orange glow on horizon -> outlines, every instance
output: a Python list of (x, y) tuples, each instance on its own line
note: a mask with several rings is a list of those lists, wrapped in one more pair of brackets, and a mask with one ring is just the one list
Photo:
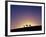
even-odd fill
[(26, 18), (28, 19), (24, 19), (19, 21), (15, 23), (15, 28), (21, 28), (25, 26), (27, 23), (27, 25), (36, 26), (38, 25), (38, 23), (35, 19), (34, 21), (34, 18), (30, 20), (31, 19)]

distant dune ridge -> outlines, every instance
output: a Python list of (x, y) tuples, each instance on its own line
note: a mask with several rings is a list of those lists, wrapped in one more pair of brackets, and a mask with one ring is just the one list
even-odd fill
[(37, 26), (33, 26), (29, 25), (30, 26), (26, 25), (26, 27), (14, 29), (11, 29), (11, 32), (15, 32), (26, 31), (37, 31), (42, 30), (42, 26), (41, 25)]

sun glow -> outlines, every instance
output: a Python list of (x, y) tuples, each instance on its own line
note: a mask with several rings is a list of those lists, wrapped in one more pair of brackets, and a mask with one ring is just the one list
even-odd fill
[(20, 23), (14, 23), (17, 25), (14, 27), (19, 28), (21, 28), (25, 26), (26, 25), (27, 25), (30, 26), (28, 25), (34, 26), (36, 25), (32, 23), (36, 23), (35, 22), (29, 19), (30, 20), (25, 19), (20, 21), (18, 22)]

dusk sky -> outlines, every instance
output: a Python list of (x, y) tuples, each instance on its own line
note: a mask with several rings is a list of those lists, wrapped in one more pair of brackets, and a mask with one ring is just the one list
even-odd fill
[(11, 29), (14, 29), (23, 27), (27, 24), (28, 25), (34, 26), (41, 25), (41, 6), (28, 6), (16, 5), (11, 5)]

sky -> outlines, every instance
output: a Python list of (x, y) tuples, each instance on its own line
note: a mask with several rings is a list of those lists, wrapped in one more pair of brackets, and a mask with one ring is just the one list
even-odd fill
[(25, 26), (26, 24), (29, 25), (34, 26), (41, 25), (41, 6), (28, 6), (16, 5), (11, 5), (11, 10), (10, 8), (11, 12), (11, 29), (21, 28)]

